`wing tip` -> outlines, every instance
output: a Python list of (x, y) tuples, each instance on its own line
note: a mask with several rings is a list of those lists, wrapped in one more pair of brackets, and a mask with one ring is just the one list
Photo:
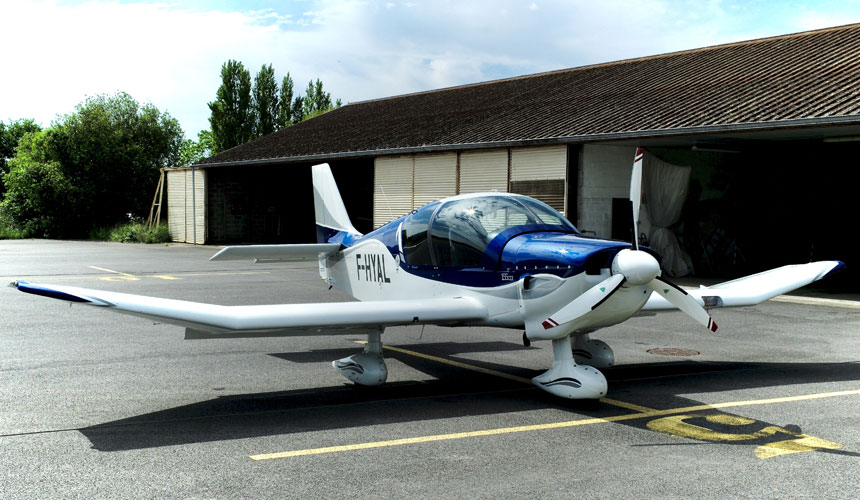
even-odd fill
[(227, 251), (229, 247), (224, 247), (215, 254), (211, 256), (208, 260), (208, 261), (212, 261), (223, 260), (221, 256)]
[(833, 261), (834, 265), (827, 273), (823, 275), (821, 279), (827, 278), (844, 270), (846, 267), (845, 263), (841, 261)]
[(114, 304), (105, 300), (89, 297), (84, 295), (76, 294), (67, 288), (68, 291), (59, 290), (46, 285), (42, 285), (19, 280), (9, 284), (22, 292), (45, 297), (77, 303), (82, 303), (100, 306), (113, 306)]

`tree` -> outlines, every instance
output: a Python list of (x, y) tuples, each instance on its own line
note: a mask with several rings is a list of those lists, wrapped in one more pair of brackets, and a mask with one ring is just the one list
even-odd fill
[(291, 108), (291, 123), (295, 124), (299, 123), (304, 120), (304, 98), (301, 96), (296, 96), (294, 100), (293, 104)]
[(314, 82), (313, 80), (309, 81), (305, 94), (305, 98), (303, 104), (303, 109), (304, 119), (308, 119), (326, 112), (333, 109), (330, 93), (324, 91), (322, 81), (318, 79)]
[(293, 85), (293, 81), (289, 73), (287, 73), (282, 82), (280, 91), (279, 102), (278, 117), (277, 121), (278, 129), (282, 129), (293, 124), (292, 119)]
[(157, 183), (160, 168), (178, 165), (183, 133), (176, 119), (149, 104), (141, 106), (129, 94), (119, 93), (113, 96), (93, 96), (77, 106), (76, 111), (54, 123), (48, 130), (26, 135), (19, 144), (15, 157), (10, 160), (10, 172), (5, 181), (7, 193), (0, 209), (20, 228), (35, 236), (66, 237), (84, 237), (91, 229), (127, 221), (129, 216), (142, 217), (149, 211), (152, 191)]
[(222, 82), (216, 93), (216, 100), (208, 103), (211, 113), (210, 122), (215, 148), (213, 152), (217, 153), (248, 141), (252, 138), (253, 132), (254, 117), (251, 105), (251, 88), (250, 75), (241, 62), (229, 60), (221, 67), (221, 74)]
[(254, 122), (255, 126), (254, 133), (254, 137), (258, 137), (272, 133), (277, 129), (277, 122), (279, 111), (279, 102), (278, 87), (275, 78), (274, 71), (271, 64), (267, 65), (263, 65), (254, 80), (253, 95), (253, 109), (255, 113)]
[(212, 132), (208, 130), (201, 130), (198, 134), (197, 142), (191, 139), (187, 139), (182, 142), (180, 149), (180, 157), (178, 165), (183, 166), (194, 164), (211, 155), (214, 147)]
[(9, 122), (8, 126), (0, 121), (0, 198), (1, 200), (5, 191), (3, 179), (9, 170), (8, 164), (8, 160), (14, 157), (20, 141), (26, 134), (33, 133), (41, 131), (41, 126), (32, 119), (21, 119)]
[[(222, 83), (216, 94), (216, 99), (208, 104), (211, 111), (210, 122), (214, 146), (210, 152), (215, 154), (253, 139), (301, 122), (341, 106), (341, 100), (337, 99), (333, 106), (330, 93), (326, 92), (320, 79), (309, 81), (305, 96), (294, 95), (294, 83), (289, 73), (282, 79), (279, 94), (272, 64), (263, 65), (255, 77), (252, 89), (249, 73), (239, 61), (229, 60), (222, 65), (221, 72)], [(193, 145), (190, 141), (187, 148)]]
[(30, 134), (22, 138), (15, 156), (9, 162), (11, 172), (3, 178), (7, 192), (1, 207), (3, 219), (9, 219), (28, 236), (39, 237), (62, 236), (60, 228), (79, 226), (78, 213), (72, 206), (80, 204), (81, 190), (76, 189), (64, 173), (58, 160), (53, 143), (56, 139), (54, 131), (49, 130)]

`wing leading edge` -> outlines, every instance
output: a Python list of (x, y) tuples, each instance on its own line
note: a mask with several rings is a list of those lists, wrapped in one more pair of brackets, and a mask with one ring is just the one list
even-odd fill
[[(780, 295), (802, 287), (843, 269), (845, 265), (839, 261), (820, 261), (806, 264), (785, 266), (712, 286), (685, 291), (707, 308), (722, 307), (734, 307), (756, 305)], [(643, 311), (675, 310), (675, 306), (654, 292), (641, 310)]]
[(217, 338), (343, 334), (351, 333), (358, 329), (367, 329), (410, 324), (430, 324), (447, 325), (466, 324), (486, 319), (488, 313), (485, 307), (475, 299), (466, 297), (413, 300), (236, 306), (226, 306), (87, 289), (16, 281), (10, 285), (23, 292), (99, 307), (116, 312), (145, 318), (158, 322), (187, 327), (186, 338)]
[(213, 261), (252, 259), (257, 262), (317, 260), (321, 256), (331, 256), (338, 252), (342, 246), (338, 243), (319, 243), (315, 244), (255, 245), (231, 246), (222, 249), (208, 260)]

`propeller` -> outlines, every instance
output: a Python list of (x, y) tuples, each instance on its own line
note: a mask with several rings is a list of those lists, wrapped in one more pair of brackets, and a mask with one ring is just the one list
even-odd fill
[(542, 322), (543, 329), (550, 329), (577, 319), (595, 309), (604, 302), (622, 286), (627, 279), (621, 274), (615, 274), (597, 284), (582, 294), (551, 316)]
[(717, 325), (699, 302), (678, 286), (661, 277), (659, 263), (650, 253), (638, 249), (638, 221), (641, 202), (642, 167), (644, 152), (641, 147), (636, 149), (631, 179), (630, 194), (633, 215), (632, 248), (621, 250), (614, 258), (611, 267), (611, 276), (589, 289), (541, 323), (546, 331), (582, 317), (600, 306), (625, 284), (637, 286), (645, 285), (674, 305), (693, 319), (713, 332), (717, 332)]
[(642, 167), (644, 155), (644, 151), (641, 147), (637, 147), (635, 154), (631, 177), (630, 194), (630, 200), (632, 204), (632, 241), (633, 249), (638, 251), (638, 224), (641, 201)]

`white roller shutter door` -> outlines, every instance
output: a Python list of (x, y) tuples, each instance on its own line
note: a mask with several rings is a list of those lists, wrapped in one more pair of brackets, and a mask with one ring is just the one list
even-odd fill
[(566, 145), (560, 145), (511, 149), (511, 192), (527, 195), (542, 201), (566, 215), (566, 191), (567, 149)]
[(384, 157), (376, 158), (374, 162), (374, 182), (373, 225), (375, 229), (386, 223), (411, 211), (413, 199), (413, 158), (409, 155), (399, 157)]
[(185, 229), (185, 170), (167, 170), (168, 220), (168, 230), (172, 241), (179, 242), (185, 242), (186, 238)]
[[(187, 242), (192, 243), (201, 244), (205, 243), (206, 235), (206, 212), (207, 208), (206, 197), (207, 193), (206, 186), (206, 171), (197, 169), (187, 171), (186, 183), (187, 199), (187, 206), (186, 213), (188, 221), (186, 231), (190, 236)], [(194, 232), (196, 229), (196, 236)]]
[(508, 149), (498, 149), (500, 150), (462, 152), (460, 156), (460, 169), (459, 190), (460, 194), (491, 191), (508, 192)]
[(431, 202), (457, 194), (457, 176), (456, 167), (457, 157), (456, 153), (418, 155), (414, 156), (414, 194), (412, 204), (413, 209), (419, 208)]
[(513, 148), (511, 154), (511, 181), (529, 180), (566, 179), (567, 148), (564, 144), (557, 146), (547, 146), (523, 148)]
[(182, 169), (167, 171), (168, 213), (168, 229), (172, 241), (201, 244), (205, 243), (206, 233), (206, 211), (207, 207), (206, 198), (206, 176), (205, 171), (201, 170)]

